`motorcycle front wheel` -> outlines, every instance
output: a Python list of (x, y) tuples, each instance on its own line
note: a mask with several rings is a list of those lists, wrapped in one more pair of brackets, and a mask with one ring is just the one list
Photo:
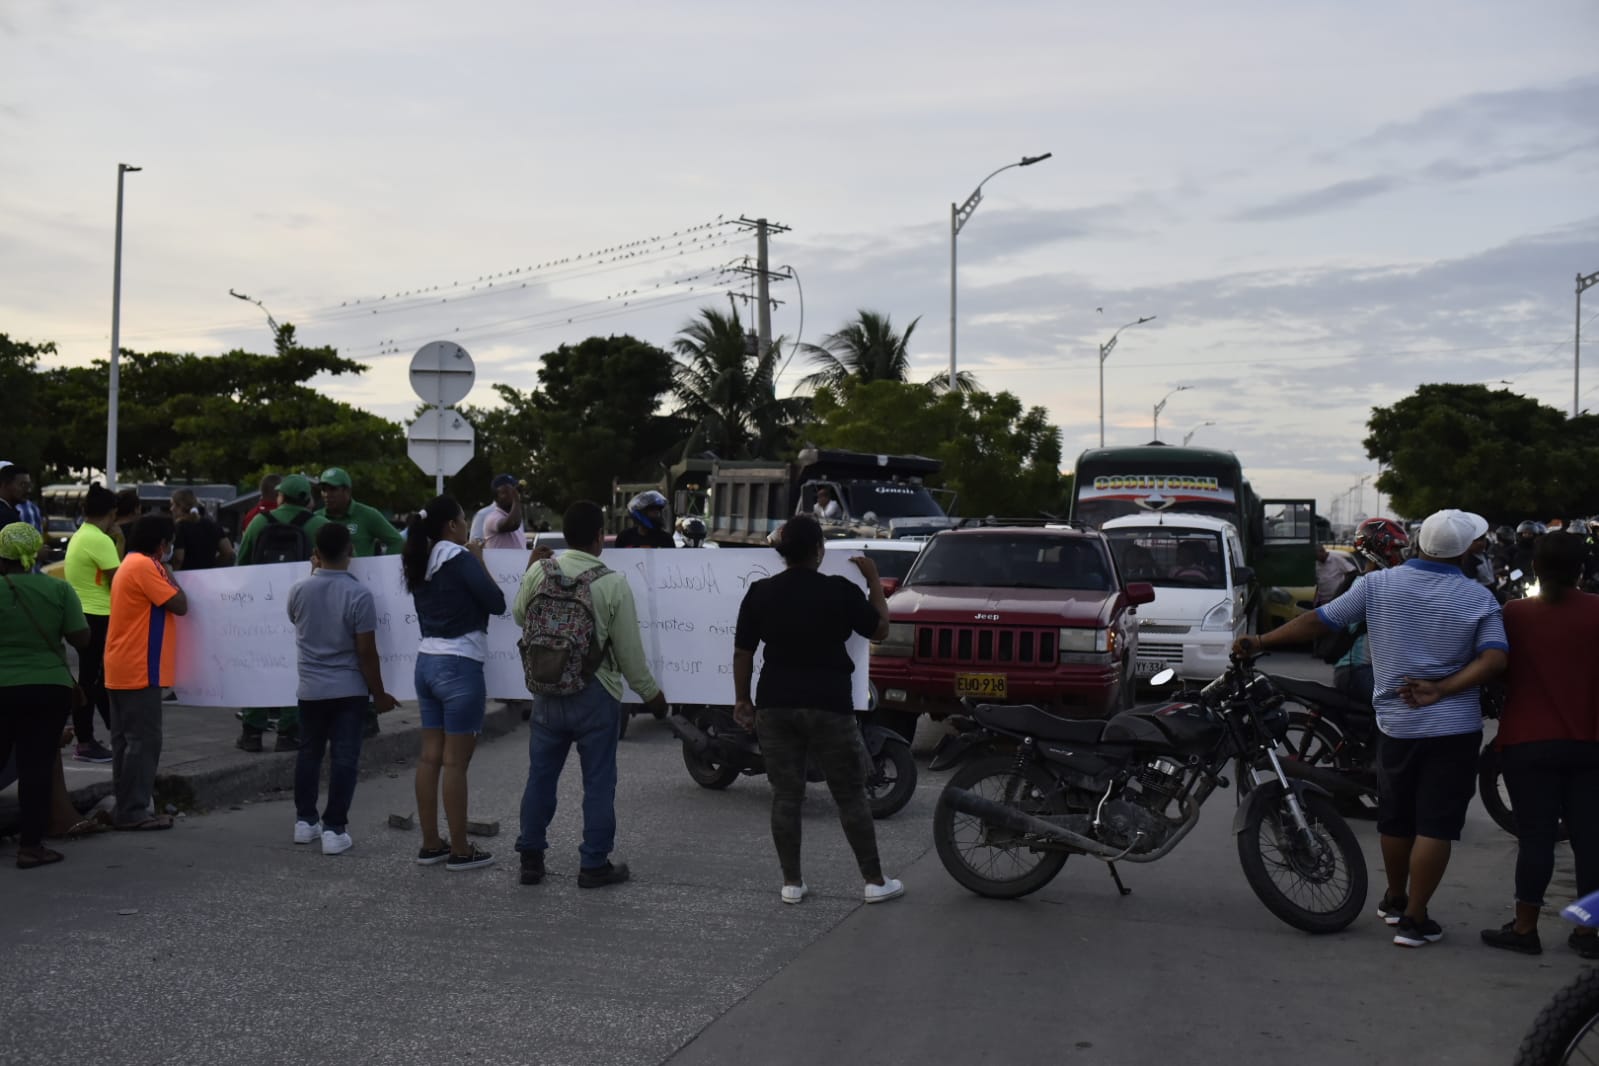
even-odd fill
[(1554, 996), (1541, 1012), (1520, 1046), (1513, 1066), (1562, 1066), (1599, 1061), (1599, 969), (1589, 969)]
[(880, 752), (873, 760), (873, 770), (866, 783), (872, 818), (877, 819), (888, 818), (902, 809), (909, 803), (915, 791), (917, 782), (917, 768), (909, 745), (894, 739), (884, 743)]
[(686, 742), (682, 746), (685, 766), (692, 779), (704, 788), (715, 790), (725, 790), (740, 776), (740, 768), (697, 754)]
[[(1055, 848), (1042, 849), (1039, 842), (1012, 830), (986, 824), (977, 817), (957, 811), (941, 798), (934, 815), (935, 848), (946, 870), (959, 884), (984, 897), (1011, 899), (1028, 895), (1050, 882), (1063, 868), (1069, 853)], [(1067, 813), (1068, 807), (1059, 784), (1039, 767), (1030, 764), (1017, 768), (1014, 756), (990, 756), (967, 763), (951, 777), (946, 788), (962, 788), (982, 797), (1042, 817)]]
[(1359, 841), (1330, 800), (1307, 792), (1301, 802), (1310, 830), (1310, 840), (1302, 839), (1288, 803), (1289, 794), (1274, 784), (1279, 794), (1254, 806), (1236, 838), (1240, 862), (1250, 887), (1265, 906), (1282, 921), (1303, 931), (1318, 934), (1340, 931), (1353, 922), (1363, 908), (1367, 897), (1367, 871)]

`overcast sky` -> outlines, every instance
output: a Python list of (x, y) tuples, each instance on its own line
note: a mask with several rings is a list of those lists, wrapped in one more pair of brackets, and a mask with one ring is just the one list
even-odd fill
[[(1050, 411), (1070, 458), (1097, 441), (1096, 347), (1120, 324), (1151, 313), (1157, 321), (1125, 333), (1105, 369), (1109, 442), (1147, 442), (1153, 405), (1174, 387), (1160, 436), (1210, 445), (1234, 449), (1265, 495), (1317, 495), (1324, 510), (1373, 467), (1360, 444), (1371, 405), (1392, 403), (1425, 381), (1511, 381), (1515, 390), (1570, 410), (1574, 274), (1599, 270), (1599, 5), (1572, 2), (1032, 3), (587, 4), (241, 3), (100, 4), (7, 0), (0, 24), (0, 332), (59, 343), (63, 361), (86, 362), (108, 350), (116, 163), (143, 166), (127, 179), (122, 345), (209, 353), (271, 345), (261, 313), (227, 296), (230, 286), (261, 300), (311, 344), (331, 344), (372, 367), (360, 382), (328, 382), (329, 393), (398, 419), (413, 407), (405, 365), (426, 339), (458, 338), (479, 362), (479, 403), (496, 380), (531, 387), (540, 353), (595, 333), (628, 332), (663, 346), (703, 302), (728, 307), (720, 267), (754, 254), (753, 240), (730, 219), (763, 216), (793, 228), (772, 241), (772, 265), (793, 267), (801, 283), (776, 286), (775, 332), (814, 341), (866, 307), (910, 324), (918, 377), (948, 365), (949, 207), (995, 167), (1050, 150), (1054, 159), (997, 176), (960, 239), (959, 366)], [(1582, 404), (1599, 410), (1599, 362), (1588, 359)]]

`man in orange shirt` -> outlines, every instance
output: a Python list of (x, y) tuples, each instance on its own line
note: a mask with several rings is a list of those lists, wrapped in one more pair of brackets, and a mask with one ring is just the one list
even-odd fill
[(174, 520), (164, 513), (140, 516), (128, 535), (128, 551), (112, 585), (110, 620), (105, 655), (105, 684), (110, 696), (115, 808), (113, 815), (114, 827), (123, 830), (155, 830), (172, 828), (172, 818), (152, 812), (151, 805), (162, 740), (162, 690), (173, 683), (175, 640), (173, 617), (187, 613), (187, 602), (166, 561), (172, 554), (176, 533)]

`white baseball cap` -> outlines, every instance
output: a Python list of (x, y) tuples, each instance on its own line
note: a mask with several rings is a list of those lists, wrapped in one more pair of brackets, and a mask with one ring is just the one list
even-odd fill
[(1486, 533), (1489, 527), (1488, 522), (1480, 515), (1455, 509), (1445, 509), (1434, 513), (1423, 522), (1419, 535), (1419, 548), (1422, 553), (1433, 558), (1452, 559), (1465, 555), (1473, 542)]

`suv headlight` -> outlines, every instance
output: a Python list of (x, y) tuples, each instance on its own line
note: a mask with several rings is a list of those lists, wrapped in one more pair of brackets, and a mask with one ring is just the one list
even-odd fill
[(1232, 601), (1222, 601), (1209, 610), (1202, 621), (1201, 629), (1205, 631), (1231, 631), (1233, 627)]
[(873, 644), (871, 650), (877, 656), (907, 658), (912, 656), (914, 644), (915, 628), (913, 623), (891, 622), (887, 636), (880, 642)]
[(1059, 630), (1058, 644), (1061, 654), (1080, 654), (1107, 653), (1114, 650), (1114, 638), (1112, 632), (1106, 629), (1074, 628), (1063, 627)]

